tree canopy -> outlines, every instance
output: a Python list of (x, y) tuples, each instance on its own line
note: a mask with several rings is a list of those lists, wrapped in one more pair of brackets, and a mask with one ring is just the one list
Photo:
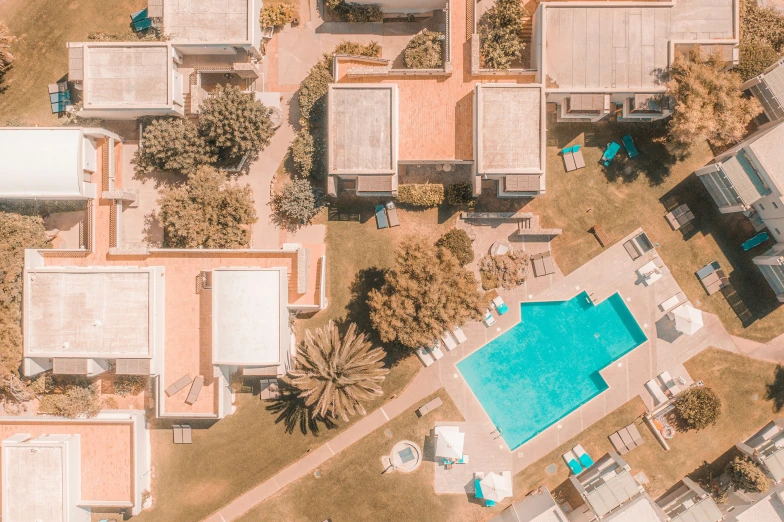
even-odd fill
[(223, 172), (208, 166), (203, 166), (188, 175), (188, 182), (182, 185), (163, 189), (158, 201), (160, 208), (160, 217), (164, 231), (165, 246), (177, 248), (243, 248), (249, 245), (251, 233), (250, 225), (254, 224), (257, 220), (251, 188), (247, 185), (242, 186), (230, 183)]
[(135, 154), (136, 171), (145, 174), (158, 170), (189, 172), (202, 165), (211, 164), (217, 160), (215, 149), (206, 142), (199, 134), (198, 128), (189, 120), (178, 118), (158, 118), (152, 120), (144, 129), (142, 136), (141, 145)]
[(407, 347), (414, 348), (434, 342), (445, 329), (461, 325), (471, 319), (480, 319), (483, 303), (483, 296), (477, 288), (477, 282), (473, 274), (461, 266), (458, 260), (448, 249), (432, 245), (422, 240), (408, 239), (397, 249), (395, 266), (385, 275), (384, 284), (380, 290), (372, 289), (368, 300), (371, 322), (384, 342), (398, 342)]
[(525, 47), (520, 35), (522, 30), (523, 18), (527, 15), (521, 0), (497, 0), (494, 6), (484, 13), (479, 21), (478, 32), (480, 39), (480, 51), (484, 67), (492, 69), (508, 69), (514, 59), (520, 58)]
[(715, 424), (721, 412), (721, 400), (711, 388), (707, 387), (695, 387), (687, 390), (680, 395), (675, 404), (675, 409), (686, 429), (701, 430), (711, 425)]
[(768, 490), (770, 486), (770, 481), (764, 473), (756, 463), (747, 457), (735, 457), (726, 467), (725, 471), (729, 477), (734, 490), (740, 490), (751, 493), (762, 493)]

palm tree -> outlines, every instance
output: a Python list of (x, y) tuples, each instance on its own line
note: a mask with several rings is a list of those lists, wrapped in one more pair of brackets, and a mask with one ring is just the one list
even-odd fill
[(11, 54), (9, 50), (11, 46), (16, 40), (15, 36), (10, 35), (8, 27), (4, 23), (0, 22), (0, 73), (5, 71), (14, 59), (13, 55)]
[(367, 413), (361, 402), (371, 400), (382, 395), (381, 384), (389, 370), (384, 367), (383, 359), (387, 353), (381, 348), (372, 348), (365, 334), (358, 334), (356, 324), (352, 323), (342, 338), (334, 322), (330, 321), (323, 329), (316, 329), (315, 334), (308, 330), (301, 351), (296, 355), (297, 369), (289, 371), (293, 384), (299, 391), (299, 397), (305, 399), (305, 405), (311, 409), (313, 417), (340, 417), (346, 422), (351, 415), (358, 413), (362, 415)]

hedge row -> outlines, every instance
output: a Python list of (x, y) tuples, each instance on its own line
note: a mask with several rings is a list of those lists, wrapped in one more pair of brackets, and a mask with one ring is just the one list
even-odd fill
[(403, 184), (399, 185), (397, 199), (399, 203), (419, 207), (434, 207), (443, 203), (444, 199), (444, 187), (440, 184)]

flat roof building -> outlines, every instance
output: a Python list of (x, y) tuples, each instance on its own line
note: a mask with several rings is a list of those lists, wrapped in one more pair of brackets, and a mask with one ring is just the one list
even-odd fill
[(741, 452), (758, 463), (765, 472), (772, 478), (774, 483), (780, 483), (784, 478), (784, 419), (774, 419), (745, 441), (735, 445)]
[(724, 517), (712, 496), (696, 483), (687, 477), (683, 477), (680, 487), (670, 493), (657, 500), (657, 504), (666, 514), (670, 522), (720, 522)]
[(490, 519), (490, 522), (566, 522), (567, 518), (560, 506), (554, 500), (549, 490), (546, 486), (541, 486), (539, 489), (525, 497), (520, 501), (513, 503), (501, 513)]

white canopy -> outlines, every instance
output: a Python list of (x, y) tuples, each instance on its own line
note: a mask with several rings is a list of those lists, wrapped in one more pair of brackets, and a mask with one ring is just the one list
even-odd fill
[(505, 477), (492, 472), (480, 481), (480, 485), (482, 493), (484, 499), (498, 502), (503, 500), (504, 498), (512, 496), (512, 486), (510, 480)]
[(465, 433), (460, 432), (457, 426), (439, 426), (435, 428), (435, 433), (437, 438), (436, 445), (436, 457), (459, 459), (463, 457), (463, 452)]
[(691, 335), (700, 330), (703, 326), (703, 319), (701, 311), (693, 307), (688, 302), (672, 311), (675, 317), (675, 322), (676, 330)]

